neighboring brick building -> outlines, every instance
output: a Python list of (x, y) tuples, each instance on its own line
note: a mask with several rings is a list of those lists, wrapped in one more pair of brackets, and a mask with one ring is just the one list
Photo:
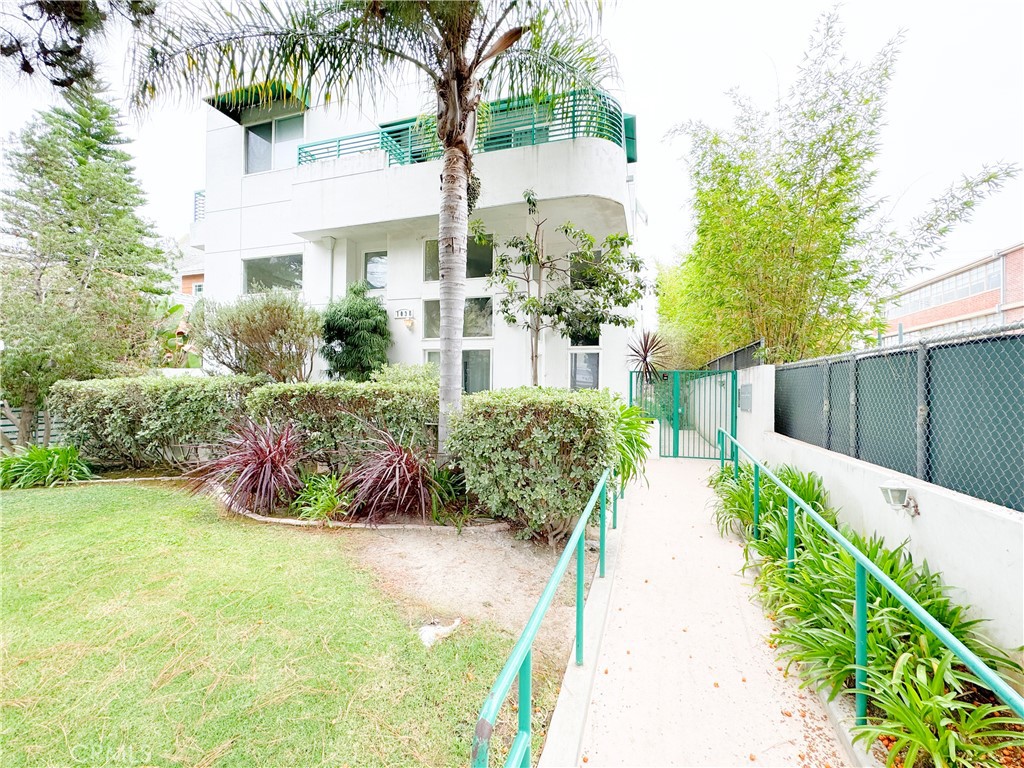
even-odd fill
[(890, 304), (888, 314), (889, 325), (881, 343), (891, 345), (903, 340), (908, 341), (1024, 321), (1024, 242), (951, 271), (933, 276), (896, 296)]

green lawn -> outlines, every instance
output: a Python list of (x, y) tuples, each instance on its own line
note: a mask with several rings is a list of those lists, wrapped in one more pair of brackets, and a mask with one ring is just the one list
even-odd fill
[(354, 567), (344, 550), (344, 534), (255, 525), (219, 516), (214, 504), (165, 486), (115, 484), (4, 493), (2, 500), (2, 754), (2, 765), (187, 765), (191, 766), (466, 765), (476, 715), (514, 640), (487, 626), (467, 625), (433, 649), (423, 649), (402, 611), (375, 589), (371, 575)]

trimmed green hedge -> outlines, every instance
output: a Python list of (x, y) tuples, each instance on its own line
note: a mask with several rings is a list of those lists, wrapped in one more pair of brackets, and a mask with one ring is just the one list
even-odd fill
[(269, 384), (250, 392), (246, 402), (247, 409), (255, 419), (269, 418), (276, 424), (290, 419), (306, 433), (308, 448), (333, 463), (334, 456), (351, 451), (365, 433), (365, 428), (352, 414), (390, 432), (402, 443), (433, 449), (436, 445), (436, 425), (438, 418), (438, 386), (436, 382), (411, 380), (402, 382), (373, 381), (362, 383), (347, 381), (289, 384)]
[(180, 377), (147, 376), (139, 377), (57, 382), (53, 387), (48, 402), (51, 411), (64, 422), (64, 440), (77, 447), (88, 460), (101, 466), (139, 468), (149, 466), (188, 463), (196, 458), (196, 447), (220, 441), (230, 424), (242, 415), (245, 395), (266, 379), (238, 376)]
[(448, 447), (466, 472), (467, 486), (496, 515), (521, 524), (528, 532), (544, 534), (552, 541), (569, 533), (605, 469), (617, 463), (615, 426), (619, 407), (607, 392), (525, 387), (474, 394), (464, 399), (462, 412), (455, 415)]

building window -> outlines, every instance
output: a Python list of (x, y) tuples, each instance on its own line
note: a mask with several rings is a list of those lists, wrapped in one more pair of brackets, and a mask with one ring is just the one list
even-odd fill
[(302, 143), (304, 132), (304, 115), (296, 115), (246, 127), (246, 173), (250, 174), (259, 172), (292, 167), (296, 166), (298, 146)]
[(371, 289), (383, 289), (387, 286), (388, 266), (388, 256), (387, 251), (375, 251), (364, 253), (364, 276), (366, 281)]
[(245, 293), (260, 293), (277, 288), (297, 291), (302, 289), (302, 254), (245, 260), (243, 269)]
[(583, 389), (597, 389), (599, 385), (599, 373), (600, 351), (580, 351), (572, 350), (570, 354), (570, 389), (576, 390)]
[(575, 290), (593, 289), (596, 285), (597, 280), (594, 267), (601, 262), (602, 250), (594, 250), (592, 260), (583, 259), (580, 253), (572, 253), (568, 255), (570, 262), (570, 285)]
[[(491, 297), (477, 297), (465, 299), (464, 323), (463, 338), (477, 337), (490, 337), (493, 333), (493, 310)], [(424, 304), (424, 338), (431, 339), (440, 338), (440, 300), (426, 300)]]
[[(490, 276), (493, 266), (493, 235), (486, 235), (482, 244), (472, 237), (469, 238), (467, 249), (467, 278), (484, 278)], [(424, 268), (424, 281), (438, 281), (440, 277), (438, 240), (426, 240), (425, 245)]]
[[(489, 390), (491, 386), (491, 350), (463, 350), (462, 370), (463, 368), (462, 383), (463, 391), (468, 394)], [(426, 354), (426, 362), (440, 366), (440, 350), (428, 350)]]
[(887, 313), (890, 318), (907, 315), (1000, 287), (1002, 274), (1001, 260), (994, 260), (965, 272), (940, 280), (894, 298)]
[(192, 285), (192, 296), (200, 296), (203, 294), (204, 284), (201, 282), (199, 282)]

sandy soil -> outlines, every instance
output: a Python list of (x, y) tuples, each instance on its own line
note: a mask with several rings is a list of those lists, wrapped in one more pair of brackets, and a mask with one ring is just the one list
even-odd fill
[[(561, 553), (542, 543), (516, 541), (508, 531), (467, 530), (457, 535), (454, 529), (422, 530), (407, 528), (349, 530), (344, 533), (347, 547), (361, 564), (374, 572), (385, 590), (407, 606), (412, 621), (449, 623), (457, 617), (470, 621), (485, 621), (506, 630), (516, 638), (522, 631)], [(574, 636), (574, 565), (572, 561), (539, 633), (534, 649), (546, 661), (559, 667), (564, 664)], [(596, 558), (595, 553), (588, 553), (588, 585)]]

